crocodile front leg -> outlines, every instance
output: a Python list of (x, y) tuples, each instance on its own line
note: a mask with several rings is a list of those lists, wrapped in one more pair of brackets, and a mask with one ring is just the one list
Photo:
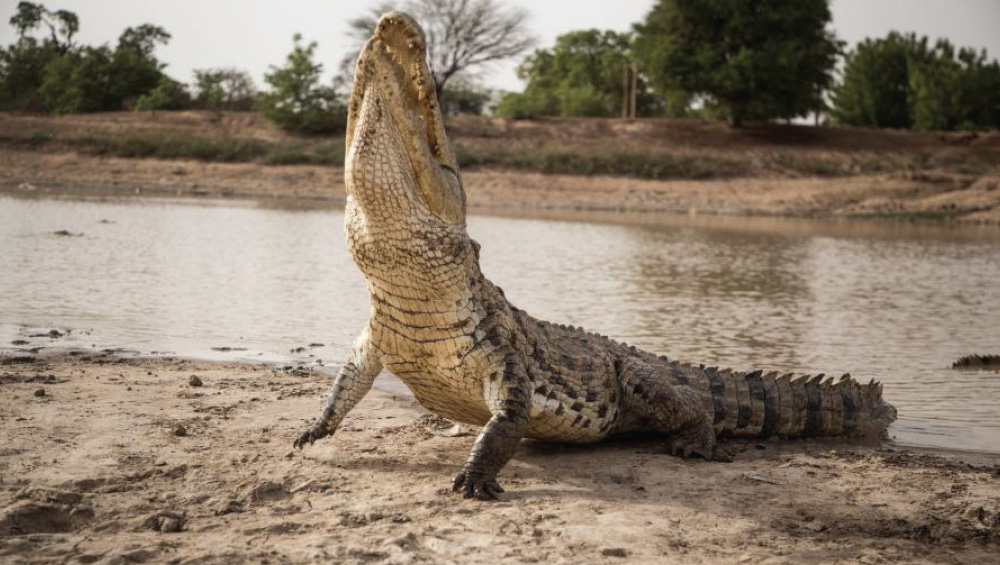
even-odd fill
[(455, 478), (453, 490), (462, 492), (464, 497), (485, 500), (495, 499), (503, 490), (497, 482), (497, 475), (514, 454), (527, 428), (531, 384), (523, 363), (516, 354), (511, 353), (506, 356), (501, 367), (483, 382), (484, 395), (492, 416), (477, 438), (469, 458), (463, 469)]
[(370, 340), (370, 328), (366, 327), (357, 339), (345, 365), (340, 370), (321, 416), (313, 425), (295, 440), (294, 447), (301, 449), (305, 445), (334, 433), (346, 415), (364, 396), (370, 389), (376, 377), (383, 367), (375, 352)]

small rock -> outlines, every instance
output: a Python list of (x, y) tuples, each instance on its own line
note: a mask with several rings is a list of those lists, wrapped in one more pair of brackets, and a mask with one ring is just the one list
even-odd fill
[(182, 530), (183, 525), (183, 521), (173, 518), (165, 518), (161, 521), (159, 531), (165, 533), (169, 533), (178, 532)]
[(170, 511), (161, 511), (147, 517), (143, 522), (143, 527), (163, 533), (173, 533), (182, 531), (187, 519), (183, 515)]
[(615, 557), (622, 558), (627, 557), (628, 553), (624, 548), (606, 548), (602, 550), (602, 555), (609, 557)]
[(455, 424), (449, 428), (443, 429), (434, 429), (429, 431), (434, 435), (440, 437), (460, 437), (472, 435), (470, 430), (458, 424)]
[(412, 551), (418, 547), (418, 540), (416, 536), (412, 531), (402, 536), (390, 539), (387, 543), (397, 546), (405, 550)]
[(34, 396), (39, 397), (43, 397), (47, 394), (44, 388), (39, 388), (34, 391)]
[(189, 379), (188, 384), (193, 387), (200, 387), (204, 384), (202, 380), (196, 375), (191, 375)]
[(187, 430), (185, 426), (178, 424), (173, 428), (172, 432), (174, 436), (181, 437), (187, 436)]
[(770, 484), (775, 485), (779, 485), (783, 483), (774, 479), (766, 475), (755, 473), (749, 472), (743, 473), (743, 478), (749, 481)]
[(223, 515), (233, 513), (240, 513), (245, 511), (244, 505), (237, 500), (229, 499), (220, 503), (215, 510), (215, 515)]

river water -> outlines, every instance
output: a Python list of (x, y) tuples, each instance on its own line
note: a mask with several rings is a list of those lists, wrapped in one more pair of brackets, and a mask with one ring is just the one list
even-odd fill
[[(871, 222), (668, 216), (576, 216), (565, 218), (469, 217), (469, 231), (482, 245), (483, 271), (503, 288), (512, 302), (540, 317), (584, 327), (668, 356), (713, 365), (833, 374), (849, 372), (861, 380), (878, 379), (885, 383), (885, 396), (899, 409), (900, 419), (889, 431), (904, 444), (1000, 452), (1000, 373), (950, 370), (952, 360), (969, 353), (1000, 353), (1000, 230)], [(12, 349), (14, 340), (27, 340), (27, 347), (110, 347), (211, 359), (250, 359), (338, 364), (367, 318), (369, 308), (363, 280), (345, 249), (341, 209), (321, 205), (143, 200), (22, 199), (0, 196), (0, 348)], [(53, 329), (69, 333), (63, 338), (29, 337)]]

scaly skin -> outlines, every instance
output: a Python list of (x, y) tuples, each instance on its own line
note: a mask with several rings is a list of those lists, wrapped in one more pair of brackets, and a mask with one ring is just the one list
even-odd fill
[(971, 368), (1000, 368), (1000, 355), (990, 354), (974, 354), (961, 357), (953, 363), (952, 368), (958, 369)]
[(512, 306), (480, 270), (477, 244), (468, 235), (465, 222), (465, 196), (453, 151), (447, 139), (427, 65), (423, 31), (408, 15), (392, 12), (384, 15), (359, 57), (348, 117), (346, 171), (347, 198), (345, 224), (349, 249), (366, 278), (372, 307), (371, 318), (338, 376), (321, 417), (294, 442), (298, 448), (333, 433), (383, 368), (400, 378), (423, 406), (444, 418), (483, 427), (453, 487), (468, 497), (493, 500), (502, 490), (496, 479), (523, 437), (574, 443), (595, 442), (621, 432), (652, 431), (668, 434), (670, 452), (723, 460), (727, 455), (716, 447), (716, 436), (880, 435), (895, 417), (895, 409), (882, 401), (879, 384), (860, 385), (846, 376), (837, 383), (806, 377), (791, 382), (790, 375), (733, 372), (683, 365), (579, 329), (539, 321)]

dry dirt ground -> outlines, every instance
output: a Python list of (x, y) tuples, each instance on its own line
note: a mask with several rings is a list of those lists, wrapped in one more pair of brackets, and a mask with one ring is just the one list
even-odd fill
[(336, 436), (294, 453), (290, 443), (318, 410), (329, 383), (327, 376), (246, 364), (223, 364), (167, 359), (125, 359), (106, 353), (80, 352), (33, 355), (23, 351), (0, 359), (0, 563), (13, 563), (457, 563), (997, 563), (1000, 552), (1000, 458), (810, 441), (739, 443), (734, 464), (687, 461), (662, 454), (655, 438), (638, 438), (585, 447), (568, 447), (526, 441), (500, 477), (508, 492), (495, 504), (461, 500), (447, 488), (473, 442), (403, 397), (376, 388), (348, 418)]

